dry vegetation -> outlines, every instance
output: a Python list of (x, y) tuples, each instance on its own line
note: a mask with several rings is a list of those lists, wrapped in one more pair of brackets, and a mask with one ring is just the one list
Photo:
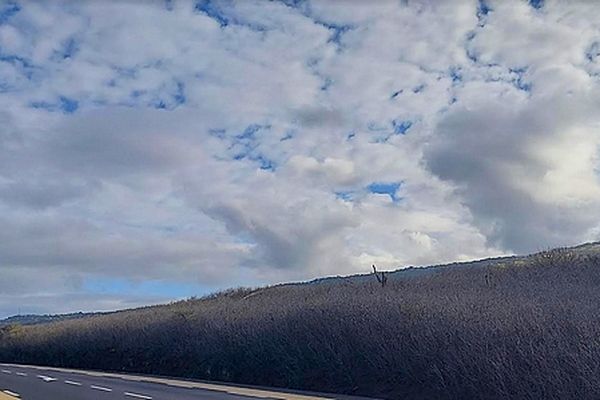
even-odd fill
[(599, 399), (600, 392), (600, 245), (589, 245), (576, 248), (556, 250), (526, 257), (431, 269), (424, 273), (393, 273), (384, 288), (374, 277), (327, 280), (311, 284), (285, 285), (258, 290), (240, 289), (200, 299), (112, 314), (32, 326), (10, 326), (2, 328), (0, 335), (0, 360), (6, 361), (159, 374), (243, 383), (348, 393), (397, 399)]

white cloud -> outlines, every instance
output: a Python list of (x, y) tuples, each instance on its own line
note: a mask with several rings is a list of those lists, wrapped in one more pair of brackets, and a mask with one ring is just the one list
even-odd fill
[(600, 34), (593, 3), (548, 2), (539, 10), (523, 2), (486, 2), (490, 11), (484, 15), (478, 2), (385, 1), (372, 4), (361, 2), (309, 1), (296, 5), (280, 2), (212, 2), (196, 7), (192, 2), (86, 2), (75, 3), (24, 2), (17, 11), (0, 11), (0, 214), (4, 228), (0, 236), (0, 274), (5, 282), (0, 313), (16, 312), (11, 302), (26, 302), (35, 310), (36, 292), (45, 293), (43, 311), (68, 311), (64, 301), (79, 299), (89, 309), (159, 301), (165, 294), (94, 293), (87, 284), (96, 280), (154, 281), (180, 285), (191, 282), (206, 289), (367, 271), (372, 262), (388, 269), (525, 251), (597, 238), (600, 188), (597, 181), (598, 110), (598, 46)]

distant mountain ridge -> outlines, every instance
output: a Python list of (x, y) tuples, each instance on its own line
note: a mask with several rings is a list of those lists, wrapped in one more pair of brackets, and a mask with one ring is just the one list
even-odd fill
[(75, 312), (77, 313), (55, 314), (50, 314), (40, 315), (36, 314), (16, 315), (0, 320), (0, 327), (4, 326), (17, 324), (22, 325), (34, 325), (67, 320), (79, 319), (104, 314), (100, 312)]

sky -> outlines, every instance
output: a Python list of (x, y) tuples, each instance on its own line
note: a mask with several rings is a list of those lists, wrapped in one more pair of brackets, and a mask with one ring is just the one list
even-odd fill
[(368, 272), (371, 264), (392, 269), (535, 251), (600, 239), (600, 193), (598, 149), (600, 137), (600, 4), (590, 1), (356, 1), (352, 0), (46, 1), (0, 2), (0, 315), (120, 309), (205, 294), (221, 289)]

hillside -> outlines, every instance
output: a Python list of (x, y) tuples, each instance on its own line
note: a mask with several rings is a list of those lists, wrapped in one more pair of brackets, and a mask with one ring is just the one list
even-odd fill
[(383, 288), (373, 276), (337, 277), (304, 284), (287, 284), (258, 289), (232, 290), (199, 299), (108, 314), (28, 326), (10, 325), (0, 328), (0, 361), (156, 374), (372, 396), (394, 399), (496, 399), (500, 398), (595, 399), (600, 397), (600, 268), (600, 244), (594, 243), (521, 257), (509, 257), (388, 273), (388, 284)]

